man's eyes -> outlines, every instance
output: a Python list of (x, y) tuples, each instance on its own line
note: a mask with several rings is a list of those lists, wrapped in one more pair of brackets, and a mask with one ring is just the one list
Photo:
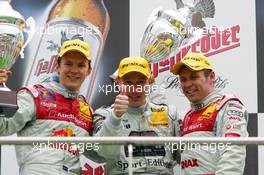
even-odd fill
[(132, 82), (128, 81), (124, 82), (125, 85), (132, 85)]
[(85, 67), (87, 65), (83, 64), (81, 64), (77, 66), (81, 67)]
[(196, 75), (194, 75), (189, 78), (192, 80), (194, 80), (200, 77)]
[[(64, 65), (68, 66), (72, 66), (74, 64), (72, 63), (65, 63)], [(77, 66), (82, 68), (86, 66), (85, 64), (80, 64)]]
[(129, 85), (134, 85), (132, 84), (137, 85), (141, 85), (145, 84), (145, 81), (140, 81), (135, 83), (135, 84), (129, 81), (125, 82), (124, 83), (124, 84)]
[[(195, 80), (199, 78), (199, 76), (198, 76), (194, 75), (196, 76), (191, 76), (187, 79), (191, 80)], [(185, 78), (180, 78), (180, 82), (186, 82), (188, 80)]]
[(65, 63), (65, 65), (70, 66), (68, 65), (72, 65), (72, 63)]

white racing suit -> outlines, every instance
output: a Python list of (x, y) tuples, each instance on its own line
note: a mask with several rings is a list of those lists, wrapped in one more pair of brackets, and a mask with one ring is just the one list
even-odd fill
[[(0, 135), (3, 136), (10, 135), (15, 133), (19, 136), (43, 137), (54, 136), (54, 137), (85, 136), (89, 137), (92, 130), (92, 113), (90, 108), (83, 98), (79, 96), (76, 92), (72, 92), (68, 91), (55, 82), (50, 82), (42, 86), (26, 87), (19, 91), (17, 95), (17, 102), (19, 108), (13, 117), (9, 118), (0, 118)], [(15, 146), (17, 159), (20, 168), (19, 171), (19, 175), (74, 175), (79, 174), (80, 167), (79, 156), (79, 150), (76, 148), (77, 144), (48, 144), (34, 143), (30, 145)]]
[[(216, 91), (207, 96), (201, 104), (196, 104), (191, 106), (191, 110), (185, 115), (181, 128), (181, 136), (184, 137), (248, 137), (247, 126), (247, 122), (248, 114), (245, 108), (242, 104), (236, 97), (229, 95), (223, 95)], [(246, 147), (242, 146), (226, 144), (220, 144), (212, 143), (210, 144), (188, 144), (182, 145), (181, 164), (182, 169), (186, 175), (202, 174), (206, 175), (210, 174), (223, 175), (242, 175), (244, 170), (246, 151)]]
[[(176, 108), (165, 104), (156, 104), (147, 102), (145, 105), (137, 108), (129, 107), (128, 112), (124, 114), (120, 119), (116, 117), (113, 112), (113, 107), (102, 107), (96, 110), (94, 114), (95, 123), (94, 128), (94, 136), (144, 136), (163, 137), (175, 135), (175, 121), (177, 118)], [(134, 145), (133, 150), (133, 161), (132, 165), (133, 169), (133, 174), (164, 174), (169, 175), (173, 174), (172, 169), (173, 169), (172, 162), (173, 160), (171, 150), (165, 150), (164, 145), (143, 145)], [(128, 174), (128, 145), (114, 146), (105, 145), (100, 147), (98, 153), (107, 160), (107, 168), (111, 175), (115, 175)]]

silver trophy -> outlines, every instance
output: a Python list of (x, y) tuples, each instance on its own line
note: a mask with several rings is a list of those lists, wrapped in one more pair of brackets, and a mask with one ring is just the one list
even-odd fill
[(141, 43), (141, 48), (140, 52), (141, 56), (146, 58), (150, 63), (159, 61), (168, 58), (172, 53), (176, 53), (185, 47), (192, 44), (202, 37), (203, 33), (203, 28), (205, 24), (202, 18), (213, 17), (215, 12), (215, 8), (214, 4), (212, 0), (195, 0), (193, 4), (183, 4), (181, 0), (175, 0), (177, 5), (177, 9), (170, 9), (164, 10), (160, 8), (153, 11), (149, 21), (150, 21), (143, 35)]
[[(0, 69), (10, 69), (14, 64), (19, 56), (20, 54), (22, 58), (24, 57), (23, 53), (24, 49), (32, 38), (35, 32), (35, 23), (34, 19), (30, 16), (26, 21), (24, 18), (21, 14), (13, 9), (10, 4), (10, 0), (0, 0)], [(3, 84), (1, 85), (0, 86), (0, 91), (9, 91), (11, 90), (5, 86), (7, 85)], [(24, 41), (24, 37), (23, 32), (28, 34), (27, 35), (27, 39), (25, 43)]]
[[(185, 4), (180, 0), (175, 0), (177, 9), (169, 9), (163, 10), (161, 7), (154, 10), (150, 16), (148, 24), (141, 41), (140, 51), (140, 55), (145, 58), (151, 63), (155, 63), (168, 58), (173, 55), (176, 55), (181, 49), (190, 45), (194, 43), (202, 37), (203, 35), (205, 24), (202, 18), (213, 18), (215, 13), (215, 8), (213, 0), (194, 0), (194, 4)], [(154, 86), (158, 86), (157, 90), (150, 92), (149, 96), (149, 100), (156, 104), (165, 104), (167, 100), (165, 93), (165, 86), (162, 81), (161, 84), (154, 83), (153, 87)]]
[[(10, 0), (0, 0), (0, 69), (10, 69), (14, 64), (19, 56), (24, 57), (23, 52), (24, 49), (32, 38), (35, 32), (35, 20), (31, 17), (26, 20), (24, 18), (21, 14), (13, 9), (10, 4)], [(4, 84), (0, 84), (0, 116), (4, 115), (11, 116), (15, 112), (17, 108), (16, 99), (16, 92), (12, 91)], [(27, 33), (27, 39), (24, 43), (24, 33)]]

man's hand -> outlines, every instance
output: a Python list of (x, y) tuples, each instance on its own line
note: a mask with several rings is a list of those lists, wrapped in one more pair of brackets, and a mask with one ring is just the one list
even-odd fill
[(0, 84), (5, 83), (10, 75), (12, 74), (12, 72), (6, 69), (4, 69), (0, 68)]
[(116, 97), (114, 105), (114, 113), (118, 118), (122, 117), (122, 115), (128, 111), (128, 107), (129, 103), (128, 97), (125, 93), (125, 86), (123, 85), (121, 85), (119, 90), (120, 92), (120, 94)]

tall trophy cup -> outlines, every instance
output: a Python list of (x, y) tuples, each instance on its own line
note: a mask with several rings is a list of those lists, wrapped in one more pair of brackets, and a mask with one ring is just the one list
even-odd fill
[[(10, 69), (13, 65), (19, 56), (24, 57), (23, 51), (26, 46), (32, 38), (34, 34), (35, 30), (35, 22), (32, 17), (31, 17), (26, 20), (24, 18), (21, 14), (13, 9), (10, 4), (10, 0), (0, 0), (0, 69)], [(12, 116), (17, 109), (16, 98), (16, 92), (12, 91), (4, 84), (0, 84), (0, 116)], [(23, 32), (27, 33), (27, 39), (25, 43), (24, 40)]]
[(215, 6), (213, 0), (196, 0), (191, 4), (185, 4), (180, 0), (175, 0), (177, 9), (169, 9), (163, 10), (161, 7), (154, 10), (150, 16), (149, 22), (147, 27), (144, 33), (143, 38), (141, 42), (141, 48), (140, 52), (141, 56), (145, 57), (150, 63), (157, 62), (161, 60), (166, 59), (173, 53), (175, 54), (183, 48), (188, 46), (192, 44), (202, 37), (203, 33), (203, 27), (207, 26), (206, 25), (202, 18), (213, 18), (215, 14)]
[[(215, 8), (213, 0), (196, 0), (194, 4), (189, 4), (185, 5), (181, 0), (175, 0), (177, 9), (168, 9), (164, 10), (160, 7), (154, 10), (150, 16), (149, 21), (142, 38), (140, 48), (140, 55), (145, 58), (151, 63), (159, 62), (159, 61), (167, 59), (171, 56), (176, 55), (181, 49), (190, 45), (200, 39), (203, 35), (205, 24), (202, 18), (210, 18), (214, 17), (215, 12)], [(149, 96), (150, 100), (156, 103), (162, 103), (166, 101), (165, 92), (165, 85), (162, 83), (158, 85), (156, 82), (154, 85), (159, 87), (157, 91), (150, 92)]]
[(190, 19), (185, 14), (177, 10), (167, 9), (168, 10), (157, 9), (151, 17), (152, 18), (144, 33), (141, 43), (140, 53), (142, 57), (146, 58), (150, 63), (157, 62), (168, 58), (172, 53), (176, 53), (185, 47), (192, 44), (196, 41), (202, 37), (203, 31), (202, 29), (191, 26)]

